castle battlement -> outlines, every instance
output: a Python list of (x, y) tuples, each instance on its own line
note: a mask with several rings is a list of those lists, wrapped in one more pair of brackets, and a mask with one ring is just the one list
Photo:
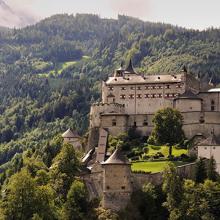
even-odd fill
[(124, 105), (123, 104), (115, 103), (109, 103), (97, 102), (99, 103), (94, 103), (93, 102), (92, 107), (95, 106), (108, 106), (108, 107), (112, 106), (120, 108), (124, 108)]

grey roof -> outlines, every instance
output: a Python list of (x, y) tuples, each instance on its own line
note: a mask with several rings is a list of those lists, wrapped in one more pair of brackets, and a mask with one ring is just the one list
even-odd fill
[(129, 161), (122, 152), (122, 151), (117, 148), (114, 152), (106, 161), (102, 163), (103, 165), (114, 164), (125, 164), (129, 165), (130, 163)]
[(174, 99), (202, 99), (199, 97), (191, 91), (190, 90), (186, 90), (185, 92), (178, 97)]
[(212, 134), (206, 139), (198, 144), (198, 146), (220, 146), (220, 141), (215, 135), (213, 131)]
[(130, 74), (136, 74), (136, 72), (134, 71), (131, 59), (130, 58), (129, 63), (126, 69), (125, 68), (125, 73)]
[(79, 138), (80, 137), (77, 132), (78, 131), (73, 131), (69, 128), (67, 131), (62, 134), (62, 137), (65, 138)]
[(179, 74), (173, 75), (169, 74), (157, 75), (147, 75), (143, 76), (138, 74), (132, 74), (128, 77), (109, 77), (107, 81), (106, 80), (106, 85), (124, 85), (143, 84), (151, 84), (157, 83), (155, 84), (164, 83), (176, 83), (181, 82), (185, 79), (183, 79), (183, 74)]

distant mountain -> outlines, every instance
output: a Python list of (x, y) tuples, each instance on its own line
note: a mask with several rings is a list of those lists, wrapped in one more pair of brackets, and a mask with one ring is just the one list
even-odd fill
[(23, 27), (27, 25), (29, 25), (35, 23), (35, 18), (27, 13), (18, 11), (18, 10), (12, 8), (2, 0), (0, 0), (0, 26), (11, 27)]
[[(119, 67), (121, 62), (126, 63), (131, 57), (136, 71), (140, 73), (152, 74), (163, 73), (173, 73), (181, 71), (183, 66), (187, 66), (187, 71), (194, 74), (204, 81), (220, 84), (220, 29), (209, 29), (205, 31), (189, 30), (166, 24), (146, 22), (130, 17), (119, 15), (117, 19), (103, 19), (96, 15), (83, 14), (71, 15), (55, 15), (29, 27), (8, 31), (0, 31), (0, 185), (1, 183), (1, 169), (5, 170), (12, 158), (24, 150), (33, 148), (33, 152), (42, 148), (42, 152), (53, 152), (48, 144), (54, 135), (64, 132), (67, 128), (72, 127), (82, 134), (86, 132), (89, 120), (88, 116), (91, 103), (100, 98), (100, 82), (105, 79), (114, 69)], [(2, 10), (12, 16), (14, 12), (0, 0)], [(0, 18), (4, 15), (0, 11)]]

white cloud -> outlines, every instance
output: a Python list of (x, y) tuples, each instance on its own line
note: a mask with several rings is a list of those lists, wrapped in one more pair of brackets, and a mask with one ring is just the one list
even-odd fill
[(0, 0), (0, 26), (15, 27), (22, 27), (27, 25), (32, 24), (36, 22), (36, 17), (29, 9), (28, 11), (26, 7), (23, 7), (23, 8), (16, 5), (16, 1), (14, 2), (15, 4), (11, 5), (7, 2), (2, 0)]
[(150, 0), (108, 0), (108, 3), (110, 7), (115, 12), (119, 14), (122, 14), (137, 17), (141, 18), (142, 17), (146, 17), (150, 12), (151, 4)]

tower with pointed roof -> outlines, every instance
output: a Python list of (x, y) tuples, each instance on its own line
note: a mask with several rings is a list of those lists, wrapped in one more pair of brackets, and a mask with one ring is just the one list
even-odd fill
[(131, 167), (130, 169), (131, 164), (128, 160), (119, 149), (116, 149), (112, 155), (104, 162), (102, 163), (103, 169), (103, 195), (102, 206), (107, 209), (110, 209), (118, 211), (126, 206), (128, 201), (129, 201), (132, 190), (131, 181)]
[(214, 128), (213, 128), (209, 137), (198, 144), (198, 155), (199, 159), (200, 157), (209, 159), (213, 156), (216, 162), (216, 170), (220, 175), (220, 139), (217, 137), (216, 136), (214, 132)]
[(80, 150), (82, 150), (82, 145), (81, 143), (79, 133), (78, 135), (77, 131), (72, 131), (70, 128), (62, 134), (63, 140), (64, 138), (64, 143), (68, 143), (72, 144), (75, 148), (75, 149)]

